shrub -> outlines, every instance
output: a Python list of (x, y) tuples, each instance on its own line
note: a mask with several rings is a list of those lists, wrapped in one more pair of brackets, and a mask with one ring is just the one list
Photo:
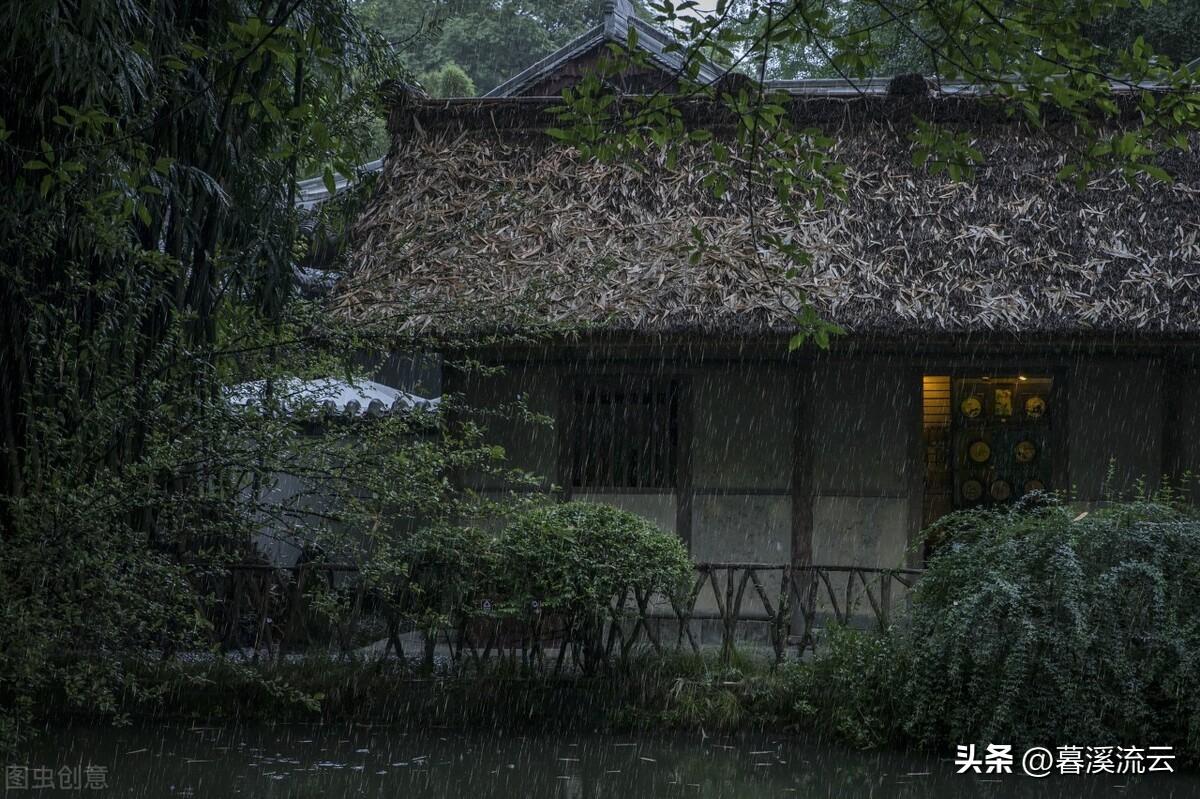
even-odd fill
[(477, 528), (438, 523), (423, 526), (380, 547), (363, 567), (363, 576), (385, 596), (404, 620), (415, 623), (423, 629), (432, 629), (453, 625), (463, 611), (476, 608), (494, 579), (496, 570), (494, 541), (491, 535)]
[(477, 91), (475, 84), (468, 74), (457, 64), (451, 61), (444, 64), (439, 68), (425, 73), (420, 77), (420, 81), (430, 96), (440, 98), (472, 97), (476, 95)]
[(906, 637), (912, 668), (904, 693), (911, 712), (907, 730), (923, 742), (1104, 743), (1172, 745), (1196, 757), (1200, 744), (1200, 613), (1200, 524), (1167, 505), (1142, 500), (1081, 514), (1059, 505), (958, 513), (938, 525), (946, 543), (915, 590)]
[(519, 615), (536, 606), (541, 612), (559, 614), (565, 618), (573, 631), (592, 645), (610, 608), (630, 589), (643, 593), (674, 595), (685, 589), (693, 567), (681, 540), (635, 514), (608, 506), (581, 502), (570, 502), (551, 506), (535, 508), (518, 516), (503, 532), (498, 541), (498, 569), (502, 576), (506, 605), (511, 612)]
[(904, 646), (905, 639), (891, 631), (881, 633), (834, 626), (826, 631), (821, 649), (810, 661), (789, 661), (779, 668), (781, 694), (785, 700), (785, 719), (794, 726), (828, 732), (854, 746), (866, 748), (893, 742), (902, 731), (905, 709), (902, 692), (908, 670), (908, 654)]

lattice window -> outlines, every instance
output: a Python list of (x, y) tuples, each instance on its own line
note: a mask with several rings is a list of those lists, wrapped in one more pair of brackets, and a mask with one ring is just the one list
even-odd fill
[(572, 452), (572, 485), (582, 488), (671, 489), (676, 485), (679, 404), (677, 385), (672, 381), (609, 382), (579, 386), (574, 393), (574, 428)]

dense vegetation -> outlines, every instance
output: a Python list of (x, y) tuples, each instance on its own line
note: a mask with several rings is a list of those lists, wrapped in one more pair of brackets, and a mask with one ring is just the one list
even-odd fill
[[(656, 720), (711, 727), (761, 724), (827, 733), (856, 746), (914, 743), (947, 749), (964, 742), (1004, 742), (1019, 745), (1074, 743), (1104, 745), (1133, 741), (1171, 746), (1189, 760), (1200, 762), (1200, 620), (1194, 611), (1200, 601), (1200, 523), (1192, 512), (1165, 502), (1139, 500), (1082, 513), (1062, 505), (957, 513), (938, 524), (948, 539), (913, 592), (908, 617), (886, 633), (830, 628), (817, 656), (767, 673), (761, 666), (738, 673), (712, 665), (680, 671), (679, 664), (660, 666), (652, 684), (658, 685)], [(686, 689), (663, 686), (682, 673)]]
[(920, 740), (1109, 741), (1160, 741), (1200, 755), (1200, 626), (1200, 524), (1167, 505), (1139, 501), (1082, 514), (1058, 505), (1021, 512), (969, 512), (946, 519), (950, 543), (933, 563), (915, 595), (910, 625), (904, 632), (911, 658), (905, 729)]
[[(380, 541), (366, 556), (362, 572), (373, 589), (388, 600), (398, 617), (423, 631), (430, 645), (441, 630), (458, 629), (469, 619), (510, 619), (539, 637), (543, 619), (552, 619), (559, 636), (581, 644), (585, 670), (592, 671), (605, 659), (599, 655), (606, 622), (611, 619), (611, 609), (630, 594), (676, 596), (684, 590), (692, 574), (692, 564), (680, 540), (639, 516), (605, 505), (577, 502), (550, 504), (531, 502), (526, 508), (511, 508), (509, 521), (497, 535), (471, 528), (428, 524), (397, 541)], [(431, 651), (426, 651), (426, 669), (432, 668)]]
[[(462, 96), (490, 90), (599, 22), (602, 2), (594, 0), (359, 0), (353, 6), (362, 19), (378, 28), (396, 48), (427, 91), (434, 96)], [(865, 74), (892, 75), (915, 71), (931, 75), (942, 71), (936, 51), (946, 47), (954, 29), (921, 16), (925, 3), (848, 0), (807, 10), (811, 33), (799, 40), (777, 41), (766, 66), (767, 77), (783, 79), (811, 77), (860, 77)], [(1111, 54), (1130, 49), (1140, 37), (1151, 50), (1179, 65), (1200, 57), (1200, 44), (1195, 33), (1200, 23), (1200, 0), (1173, 0), (1146, 4), (1130, 2), (1108, 4), (1087, 23), (1086, 36)], [(757, 0), (737, 0), (720, 4), (742, 40), (764, 34), (766, 15), (742, 23), (762, 3)], [(642, 18), (653, 20), (668, 9), (663, 3), (634, 0), (633, 5)], [(446, 90), (440, 77), (448, 66), (461, 71), (469, 80)], [(758, 58), (740, 59), (743, 70), (758, 72)], [(787, 14), (789, 3), (775, 3), (774, 19)], [(723, 64), (740, 61), (733, 53), (717, 57)], [(706, 55), (720, 55), (711, 48)]]
[[(801, 77), (854, 78), (864, 74), (893, 75), (914, 72), (929, 75), (944, 73), (945, 61), (958, 59), (954, 53), (947, 59), (938, 56), (947, 47), (952, 54), (957, 25), (966, 21), (966, 17), (923, 15), (921, 2), (878, 3), (871, 0), (851, 0), (829, 6), (828, 13), (818, 18), (825, 36), (811, 36), (782, 44), (765, 65), (768, 76), (785, 79)], [(1200, 42), (1194, 33), (1200, 22), (1200, 0), (1173, 0), (1163, 3), (1126, 2), (1102, 5), (1082, 28), (1087, 39), (1108, 54), (1100, 60), (1111, 68), (1121, 63), (1117, 54), (1131, 49), (1139, 38), (1154, 52), (1178, 65), (1200, 58)], [(730, 5), (743, 13), (756, 5), (753, 0), (736, 0)]]
[[(910, 615), (886, 632), (830, 626), (824, 632), (816, 655), (779, 664), (742, 652), (725, 662), (715, 652), (655, 655), (646, 649), (618, 674), (578, 675), (568, 681), (519, 679), (525, 672), (504, 670), (505, 660), (477, 678), (429, 682), (405, 666), (314, 659), (264, 668), (213, 660), (186, 677), (171, 675), (169, 700), (130, 700), (137, 709), (171, 708), (199, 716), (382, 719), (402, 709), (406, 717), (437, 724), (572, 725), (626, 729), (669, 727), (710, 731), (763, 728), (818, 736), (860, 748), (923, 745), (944, 752), (963, 742), (1061, 745), (1149, 744), (1174, 747), (1182, 762), (1200, 763), (1200, 704), (1195, 691), (1200, 629), (1192, 609), (1200, 598), (1200, 524), (1191, 513), (1162, 502), (1131, 502), (1082, 514), (1057, 504), (1006, 511), (971, 511), (948, 518), (942, 526), (951, 535), (914, 592)], [(503, 573), (482, 592), (500, 591), (495, 613), (528, 617), (534, 595), (547, 613), (568, 612), (578, 619), (606, 610), (624, 580), (612, 580), (613, 568), (627, 568), (647, 586), (669, 586), (688, 565), (673, 538), (610, 508), (567, 505), (562, 510), (530, 509), (507, 530), (491, 564), (529, 569)], [(637, 565), (616, 554), (576, 561), (592, 547), (578, 535), (586, 529), (647, 554), (654, 565)]]
[[(0, 171), (6, 191), (0, 226), (0, 738), (27, 731), (46, 694), (76, 708), (106, 712), (155, 688), (150, 666), (211, 645), (206, 619), (196, 612), (195, 571), (251, 556), (247, 542), (269, 521), (322, 551), (369, 543), (366, 577), (382, 588), (438, 552), (469, 559), (458, 573), (475, 574), (494, 556), (521, 561), (511, 596), (555, 590), (584, 627), (618, 576), (663, 586), (684, 566), (680, 551), (627, 518), (576, 507), (527, 517), (497, 542), (462, 520), (496, 517), (505, 510), (457, 489), (457, 474), (504, 470), (503, 453), (448, 399), (441, 414), (397, 414), (365, 422), (321, 422), (321, 436), (299, 422), (316, 409), (285, 393), (290, 379), (352, 373), (374, 355), (417, 346), (454, 351), (474, 342), (410, 341), (367, 327), (347, 330), (297, 290), (296, 264), (310, 254), (295, 202), (302, 177), (352, 172), (378, 145), (381, 82), (418, 73), (436, 75), (444, 93), (486, 90), (594, 22), (594, 2), (462, 2), (426, 25), (428, 4), (410, 2), (125, 0), (84, 4), (37, 0), (0, 6)], [(1195, 593), (1191, 526), (1152, 535), (1111, 515), (1069, 522), (1058, 509), (1010, 531), (1040, 544), (1057, 569), (1055, 586), (1016, 582), (1027, 590), (1070, 590), (1053, 606), (984, 594), (1014, 630), (1046, 616), (1047, 632), (1029, 632), (1011, 656), (979, 639), (980, 652), (1014, 680), (1095, 678), (1116, 691), (1110, 701), (1055, 721), (1070, 730), (1134, 733), (1161, 717), (1170, 740), (1195, 740), (1195, 710), (1177, 693), (1194, 675), (1195, 633), (1179, 610)], [(1200, 116), (1191, 74), (1155, 54), (1152, 42), (1096, 34), (1127, 10), (1127, 2), (1054, 2), (1036, 9), (989, 1), (921, 3), (913, 18), (946, 34), (925, 46), (946, 76), (988, 85), (1036, 126), (1047, 104), (1069, 117), (1083, 135), (1077, 169), (1112, 168), (1163, 180), (1153, 157), (1164, 148), (1185, 148)], [(614, 118), (603, 82), (595, 78), (573, 95), (556, 135), (599, 157), (689, 145), (712, 146), (710, 189), (720, 192), (722, 172), (733, 169), (786, 200), (836, 198), (839, 170), (810, 134), (792, 129), (771, 98), (743, 88), (715, 99), (734, 105), (760, 158), (731, 167), (716, 144), (687, 134), (663, 96), (626, 104)], [(892, 44), (843, 27), (841, 5), (754, 1), (703, 19), (664, 3), (658, 11), (695, 40), (697, 53), (763, 73), (789, 48), (819, 51), (836, 70), (863, 73), (880, 63)], [(910, 733), (925, 738), (984, 731), (968, 691), (937, 683), (925, 664), (981, 681), (970, 652), (953, 646), (964, 608), (938, 621), (952, 590), (974, 591), (993, 573), (971, 559), (1011, 554), (968, 530), (936, 567), (912, 624), (945, 648), (911, 650), (912, 690), (939, 690), (959, 704), (937, 718), (914, 714)], [(930, 166), (966, 178), (977, 157), (968, 140), (921, 125), (914, 144)], [(1138, 96), (1137, 124), (1115, 132), (1099, 123), (1115, 114), (1110, 71), (1123, 79), (1157, 81), (1163, 90)], [(1011, 707), (999, 722), (1015, 733), (1042, 733), (1017, 707), (1012, 685), (982, 681), (978, 695)], [(271, 474), (303, 475), (309, 489), (288, 499), (270, 493)], [(1122, 592), (1116, 616), (1102, 618), (1094, 609), (1106, 580)], [(453, 599), (414, 606), (413, 618), (434, 625)], [(254, 384), (254, 409), (232, 408), (229, 391)], [(440, 580), (430, 587), (465, 598), (474, 588)], [(1009, 521), (985, 519), (1003, 541)], [(1006, 581), (1033, 564), (1012, 559)], [(1074, 536), (1083, 529), (1095, 531), (1095, 548)], [(583, 531), (604, 530), (601, 552)], [(508, 485), (528, 483), (528, 475), (504, 473)], [(580, 572), (584, 559), (612, 571)]]
[[(418, 515), (435, 520), (484, 512), (446, 478), (458, 469), (492, 469), (499, 456), (470, 424), (450, 426), (449, 415), (399, 414), (362, 424), (334, 420), (319, 436), (307, 435), (313, 404), (288, 393), (295, 378), (350, 374), (373, 354), (407, 346), (366, 329), (346, 330), (298, 292), (295, 268), (307, 249), (295, 203), (298, 178), (350, 170), (360, 161), (379, 111), (376, 86), (402, 70), (380, 36), (363, 27), (340, 0), (207, 3), (165, 0), (124, 0), (93, 4), (7, 3), (0, 14), (7, 35), (0, 51), (0, 168), (7, 193), (0, 213), (0, 740), (26, 728), (46, 691), (75, 708), (107, 711), (144, 689), (136, 663), (209, 647), (207, 623), (196, 611), (195, 571), (247, 556), (250, 537), (268, 523), (316, 546), (347, 528), (397, 530), (396, 519)], [(303, 475), (309, 488), (293, 497), (271, 493), (272, 474)], [(234, 386), (253, 386), (256, 409), (244, 412), (228, 402)]]

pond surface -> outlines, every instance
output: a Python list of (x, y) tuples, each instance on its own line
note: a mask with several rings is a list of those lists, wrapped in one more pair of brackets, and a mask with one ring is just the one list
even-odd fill
[[(643, 797), (1039, 797), (1200, 797), (1200, 774), (1059, 776), (1041, 780), (1021, 775), (994, 777), (957, 775), (952, 756), (854, 752), (788, 737), (759, 735), (719, 738), (700, 736), (633, 736), (563, 733), (540, 735), (469, 734), (439, 730), (416, 732), (369, 726), (229, 726), (156, 725), (129, 728), (79, 727), (56, 730), (28, 748), (16, 762), (29, 768), (29, 788), (5, 788), (4, 799), (59, 796), (150, 797), (331, 797), (430, 797), (434, 799), (475, 799), (479, 797), (560, 797), (636, 799)], [(86, 788), (88, 764), (102, 767), (90, 776), (107, 787)], [(35, 789), (35, 776), (45, 783), (50, 769), (56, 787)]]

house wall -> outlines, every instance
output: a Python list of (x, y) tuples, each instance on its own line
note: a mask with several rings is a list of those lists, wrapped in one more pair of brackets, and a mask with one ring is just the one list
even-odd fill
[(1192, 502), (1200, 502), (1200, 401), (1200, 367), (1170, 363), (1164, 365), (1164, 427), (1163, 436), (1164, 458), (1164, 472), (1171, 477), (1172, 484), (1183, 491)]
[[(806, 468), (810, 470), (812, 563), (819, 565), (853, 565), (878, 568), (903, 568), (911, 561), (909, 545), (914, 529), (914, 514), (921, 513), (911, 494), (912, 482), (921, 464), (914, 452), (914, 432), (919, 422), (920, 374), (901, 360), (876, 357), (818, 363), (803, 384), (809, 393)], [(818, 584), (817, 612), (832, 612), (831, 591), (844, 606), (848, 588), (853, 612), (860, 617), (871, 609), (860, 584), (848, 573), (829, 573), (830, 585)], [(891, 598), (895, 605), (904, 602), (904, 593), (897, 584)]]
[[(812, 469), (814, 498), (799, 510), (812, 516), (812, 563), (904, 567), (910, 533), (910, 504), (907, 489), (915, 465), (908, 456), (911, 440), (908, 427), (917, 409), (919, 380), (912, 368), (877, 359), (826, 364), (817, 368), (750, 361), (722, 361), (680, 370), (677, 376), (687, 384), (688, 428), (692, 431), (688, 474), (690, 510), (681, 511), (679, 493), (620, 492), (572, 489), (572, 498), (606, 503), (635, 512), (686, 538), (695, 561), (791, 564), (796, 521), (795, 468)], [(558, 406), (561, 387), (569, 378), (565, 368), (549, 364), (511, 366), (504, 374), (464, 383), (469, 406), (492, 410), (521, 396), (532, 410), (563, 420), (566, 411)], [(544, 487), (559, 481), (558, 436), (551, 428), (495, 418), (487, 439), (504, 447), (513, 464), (545, 475)], [(715, 611), (717, 604), (710, 584), (705, 586), (696, 603), (700, 611)], [(744, 613), (766, 613), (756, 591), (743, 594)], [(799, 432), (801, 392), (807, 392), (812, 409)], [(477, 477), (475, 486), (492, 492), (505, 489), (494, 481)], [(811, 442), (808, 460), (796, 458), (798, 440)]]
[[(690, 549), (695, 561), (787, 564), (791, 559), (792, 515), (792, 448), (796, 424), (796, 371), (787, 367), (750, 362), (723, 362), (696, 370), (689, 378), (692, 415)], [(743, 613), (766, 615), (760, 598), (752, 589), (743, 593)], [(710, 582), (698, 596), (697, 609), (713, 613), (718, 605)]]
[[(690, 511), (680, 512), (681, 496), (675, 493), (574, 491), (575, 498), (604, 502), (633, 511), (686, 538), (695, 561), (792, 563), (794, 537), (811, 535), (811, 563), (891, 568), (919, 565), (922, 464), (920, 400), (921, 373), (946, 373), (946, 368), (896, 355), (819, 358), (808, 364), (731, 359), (674, 367), (668, 360), (662, 370), (686, 381), (691, 418)], [(1200, 404), (1189, 399), (1200, 395), (1200, 367), (1169, 367), (1157, 356), (1091, 356), (1060, 360), (1043, 352), (1040, 363), (1062, 380), (1060, 399), (1066, 402), (1061, 469), (1079, 502), (1099, 502), (1108, 490), (1130, 491), (1141, 477), (1152, 487), (1165, 472), (1200, 471)], [(563, 366), (548, 362), (510, 367), (505, 373), (468, 384), (468, 403), (490, 409), (521, 396), (531, 410), (560, 419), (559, 394), (568, 374)], [(543, 475), (543, 488), (560, 481), (558, 433), (550, 426), (497, 418), (488, 439), (504, 447), (512, 463)], [(485, 480), (478, 487), (496, 491), (504, 487)], [(959, 356), (954, 369), (970, 371)], [(712, 604), (708, 590), (701, 605)], [(604, 371), (621, 371), (610, 363)]]
[(691, 385), (693, 419), (691, 552), (697, 561), (788, 562), (791, 545), (791, 447), (795, 426), (795, 381), (787, 371), (776, 367), (719, 365), (693, 375)]
[(1150, 488), (1156, 487), (1163, 472), (1164, 369), (1161, 360), (1149, 358), (1080, 359), (1072, 365), (1068, 378), (1068, 475), (1073, 496), (1078, 501), (1090, 503), (1133, 490), (1140, 479)]
[[(559, 452), (557, 432), (552, 420), (559, 418), (557, 372), (552, 368), (541, 364), (510, 366), (499, 372), (484, 375), (475, 373), (452, 379), (448, 390), (463, 393), (476, 421), (487, 429), (485, 443), (502, 448), (508, 465), (529, 471), (539, 477), (541, 488), (547, 489), (557, 481)], [(513, 487), (493, 475), (472, 474), (464, 477), (468, 484), (485, 491), (502, 491)], [(537, 416), (547, 417), (540, 421)]]
[(820, 364), (813, 372), (808, 386), (812, 394), (808, 440), (812, 469), (813, 564), (850, 564), (883, 568), (904, 568), (909, 540), (910, 482), (920, 464), (913, 459), (912, 429), (919, 400), (919, 376), (911, 367), (883, 358)]

